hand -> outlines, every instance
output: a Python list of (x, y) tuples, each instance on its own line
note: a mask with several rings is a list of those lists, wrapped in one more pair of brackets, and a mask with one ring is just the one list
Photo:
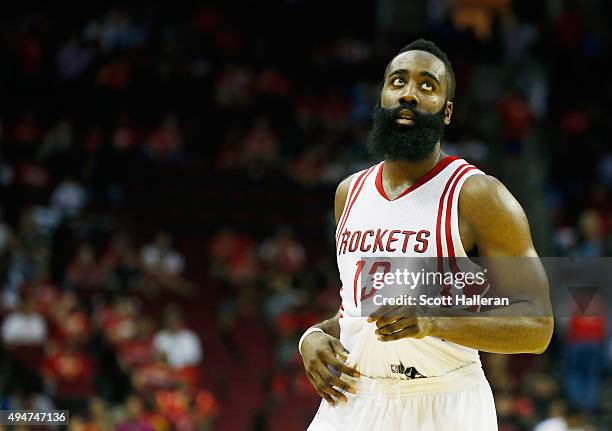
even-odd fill
[(335, 375), (328, 367), (329, 366), (342, 373), (355, 377), (359, 377), (359, 372), (348, 366), (343, 362), (347, 359), (348, 353), (337, 338), (321, 332), (313, 332), (303, 340), (301, 350), (306, 375), (318, 394), (332, 406), (337, 402), (334, 398), (346, 402), (347, 400), (346, 396), (335, 388), (340, 388), (355, 394), (355, 389)]
[(368, 322), (376, 322), (377, 330), (375, 331), (380, 341), (391, 341), (406, 338), (413, 338), (420, 339), (432, 334), (435, 328), (435, 320), (431, 317), (426, 316), (426, 308), (414, 305), (407, 306), (382, 306), (379, 308), (368, 317)]

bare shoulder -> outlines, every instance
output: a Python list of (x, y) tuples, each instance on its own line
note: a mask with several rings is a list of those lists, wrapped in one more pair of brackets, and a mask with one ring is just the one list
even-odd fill
[(466, 180), (461, 189), (459, 200), (460, 207), (467, 213), (477, 213), (485, 217), (488, 215), (498, 215), (499, 212), (514, 214), (524, 214), (523, 209), (516, 199), (504, 185), (503, 183), (493, 176), (485, 175), (473, 175)]
[(498, 178), (486, 175), (473, 175), (466, 180), (461, 190), (459, 198), (459, 215), (466, 225), (468, 231), (479, 246), (479, 250), (485, 248), (497, 249), (502, 248), (507, 250), (511, 254), (522, 254), (525, 250), (533, 247), (527, 218), (522, 206)]
[(336, 223), (338, 223), (344, 209), (351, 183), (356, 173), (354, 173), (345, 178), (341, 181), (337, 187), (335, 195), (335, 213)]

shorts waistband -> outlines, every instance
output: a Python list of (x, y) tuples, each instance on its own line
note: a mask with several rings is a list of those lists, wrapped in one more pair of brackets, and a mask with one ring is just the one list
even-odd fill
[(480, 363), (471, 363), (440, 376), (428, 377), (408, 380), (384, 378), (374, 378), (362, 376), (358, 378), (344, 375), (341, 378), (355, 387), (357, 393), (369, 394), (415, 394), (448, 392), (466, 388), (475, 384), (487, 381)]

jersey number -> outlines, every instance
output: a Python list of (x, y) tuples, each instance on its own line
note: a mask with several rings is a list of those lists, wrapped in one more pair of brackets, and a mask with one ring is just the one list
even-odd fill
[[(356, 270), (354, 278), (354, 287), (353, 291), (354, 295), (354, 303), (356, 307), (358, 300), (357, 295), (360, 277), (366, 263), (366, 260), (360, 260), (356, 262)], [(372, 264), (368, 273), (369, 276), (372, 276), (376, 273), (381, 269), (382, 269), (383, 274), (389, 273), (391, 270), (391, 263), (387, 261), (376, 261), (372, 263)], [(360, 302), (374, 295), (376, 289), (372, 286), (367, 290), (365, 285), (360, 291)]]

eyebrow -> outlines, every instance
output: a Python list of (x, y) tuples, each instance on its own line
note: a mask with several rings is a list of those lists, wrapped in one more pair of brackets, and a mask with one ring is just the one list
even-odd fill
[[(418, 76), (426, 76), (432, 79), (439, 85), (441, 85), (439, 80), (435, 75), (428, 71), (421, 71)], [(407, 69), (396, 69), (389, 74), (389, 77), (398, 74), (408, 74), (411, 72)]]

